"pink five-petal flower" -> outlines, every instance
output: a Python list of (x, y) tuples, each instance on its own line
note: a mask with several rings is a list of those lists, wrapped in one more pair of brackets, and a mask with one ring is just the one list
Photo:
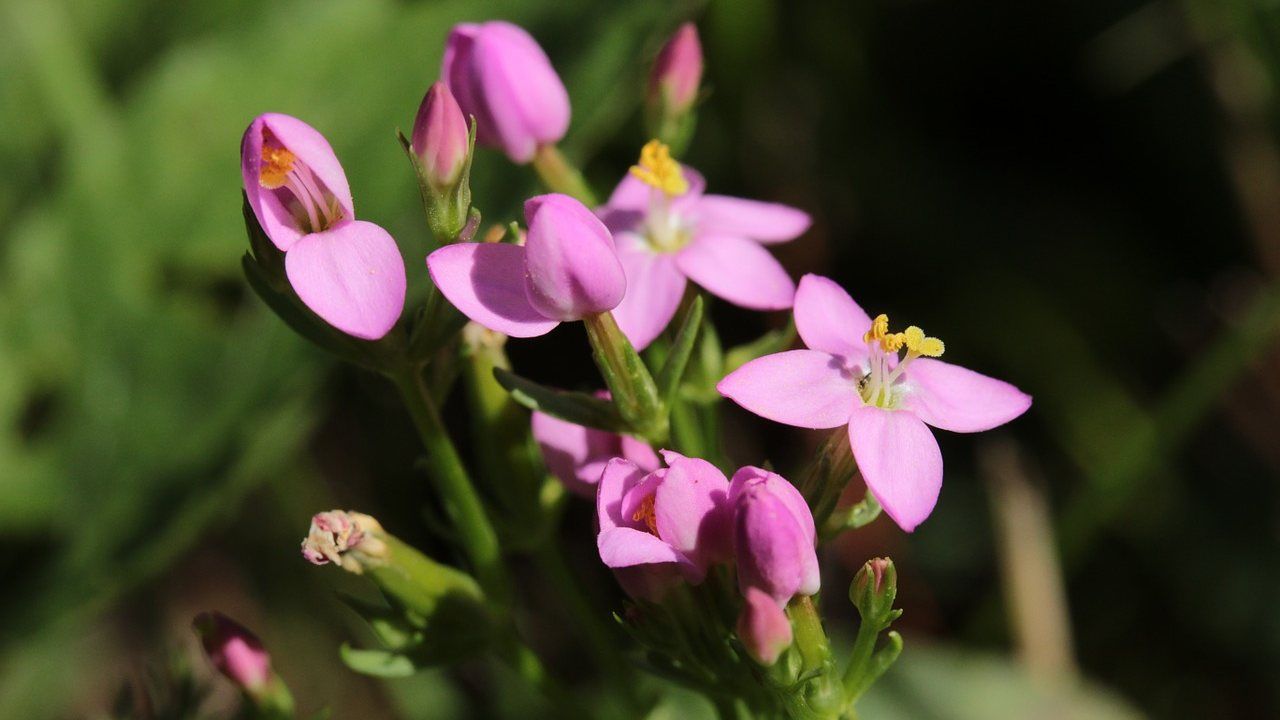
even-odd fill
[(477, 143), (500, 149), (514, 162), (522, 164), (531, 161), (539, 145), (557, 143), (567, 131), (570, 118), (570, 104), (567, 92), (543, 50), (525, 30), (508, 22), (492, 21), (478, 24), (465, 23), (454, 26), (448, 38), (441, 69), (441, 81), (447, 84), (464, 112), (477, 118)]
[(515, 337), (533, 337), (547, 333), (563, 321), (576, 320), (613, 309), (625, 294), (626, 280), (609, 231), (601, 221), (576, 200), (565, 195), (551, 194), (530, 198), (524, 206), (528, 231), (525, 245), (482, 243), (456, 243), (436, 250), (426, 259), (432, 279), (445, 297), (467, 317), (492, 330)]
[(259, 690), (265, 686), (271, 676), (271, 659), (258, 638), (246, 628), (218, 612), (204, 612), (195, 618), (193, 625), (205, 652), (216, 669), (242, 689), (251, 692)]
[(740, 589), (745, 596), (752, 587), (762, 591), (783, 607), (794, 595), (815, 595), (820, 587), (819, 567), (816, 555), (816, 536), (814, 520), (806, 502), (793, 485), (777, 474), (755, 467), (744, 467), (735, 474), (730, 485), (729, 497), (734, 516), (734, 546)]
[(727, 502), (728, 481), (714, 466), (702, 460), (663, 451), (668, 467), (647, 474), (626, 458), (614, 458), (605, 466), (597, 490), (598, 548), (602, 561), (614, 571), (626, 591), (633, 596), (656, 601), (675, 583), (683, 580), (697, 584), (704, 580), (708, 566), (730, 557)]
[(785, 205), (702, 193), (705, 185), (702, 176), (688, 166), (678, 166), (688, 188), (673, 196), (632, 174), (627, 175), (597, 212), (618, 238), (618, 252), (625, 270), (629, 290), (613, 314), (622, 330), (637, 349), (643, 349), (660, 334), (674, 315), (689, 279), (711, 293), (741, 307), (759, 310), (779, 310), (791, 307), (796, 287), (784, 268), (762, 245), (790, 241), (805, 232), (812, 222), (805, 212)]
[(406, 290), (404, 263), (394, 239), (376, 224), (355, 220), (350, 190), (342, 168), (324, 136), (299, 119), (271, 112), (253, 119), (242, 140), (242, 173), (246, 196), (263, 231), (285, 255), (286, 276), (301, 301), (318, 316), (344, 333), (366, 340), (378, 340), (393, 328), (403, 309)]
[(1031, 397), (1010, 384), (930, 357), (942, 353), (942, 343), (911, 327), (904, 333), (887, 333), (887, 317), (880, 328), (833, 280), (809, 274), (802, 279), (796, 295), (794, 314), (798, 333), (810, 349), (780, 353), (753, 360), (721, 380), (718, 390), (751, 412), (774, 421), (808, 428), (827, 428), (847, 424), (852, 451), (868, 487), (892, 519), (908, 533), (928, 517), (936, 503), (942, 480), (942, 462), (937, 442), (928, 426), (958, 432), (980, 432), (1016, 419), (1030, 407)]
[[(597, 429), (584, 427), (540, 412), (533, 412), (531, 422), (532, 434), (540, 449), (548, 469), (571, 491), (583, 496), (594, 496), (606, 464), (615, 457), (621, 457), (631, 461), (641, 470), (647, 473), (658, 469), (662, 465), (657, 455), (647, 443), (627, 435), (620, 435)], [(607, 398), (608, 393), (597, 393)]]

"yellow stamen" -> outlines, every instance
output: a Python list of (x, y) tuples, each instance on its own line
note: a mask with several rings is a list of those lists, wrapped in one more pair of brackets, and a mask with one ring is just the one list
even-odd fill
[(652, 534), (657, 535), (656, 515), (655, 504), (655, 495), (650, 493), (642, 502), (640, 506), (634, 513), (632, 517), (632, 521), (639, 521), (643, 520)]
[(938, 357), (943, 354), (945, 347), (944, 343), (938, 338), (926, 336), (922, 329), (916, 326), (909, 326), (903, 334), (905, 344), (910, 354), (929, 357)]
[(881, 314), (873, 320), (872, 328), (864, 334), (864, 342), (878, 342), (884, 352), (895, 353), (903, 346), (903, 337), (901, 333), (888, 333), (888, 318), (886, 314)]
[(680, 164), (672, 157), (668, 146), (655, 139), (643, 145), (638, 164), (630, 168), (630, 173), (643, 182), (673, 197), (685, 193), (688, 189), (688, 184), (683, 175)]
[(909, 326), (903, 333), (889, 333), (887, 315), (881, 314), (874, 319), (871, 329), (864, 334), (864, 341), (868, 343), (877, 342), (885, 353), (895, 353), (905, 346), (910, 354), (918, 356), (937, 357), (943, 354), (945, 347), (940, 339), (926, 336), (922, 329), (916, 326)]
[(264, 144), (262, 148), (262, 159), (263, 163), (260, 170), (260, 183), (262, 187), (269, 189), (278, 189), (286, 184), (288, 174), (292, 171), (296, 156), (285, 148), (270, 146)]

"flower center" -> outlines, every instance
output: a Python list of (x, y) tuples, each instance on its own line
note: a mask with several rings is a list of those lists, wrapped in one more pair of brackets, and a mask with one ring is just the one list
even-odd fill
[[(883, 313), (874, 319), (871, 329), (865, 333), (863, 339), (870, 351), (868, 362), (869, 368), (858, 384), (861, 397), (866, 404), (886, 409), (897, 409), (903, 395), (894, 388), (909, 364), (918, 357), (940, 357), (946, 348), (939, 338), (926, 336), (922, 329), (916, 326), (909, 326), (903, 332), (889, 333), (888, 317)], [(905, 348), (906, 355), (899, 358), (899, 353)]]
[(656, 493), (647, 496), (633, 514), (632, 521), (644, 521), (651, 534), (658, 536), (656, 520), (655, 499)]
[(631, 174), (652, 188), (648, 209), (642, 233), (652, 249), (658, 252), (673, 252), (685, 246), (691, 238), (690, 229), (678, 214), (672, 211), (671, 204), (672, 199), (687, 192), (689, 187), (679, 163), (671, 156), (669, 147), (657, 140), (651, 140), (642, 149), (638, 164), (630, 168)]
[(337, 199), (318, 180), (307, 165), (299, 160), (295, 154), (277, 143), (271, 135), (264, 135), (261, 157), (262, 162), (259, 174), (259, 182), (262, 188), (275, 191), (297, 221), (301, 229), (310, 232), (318, 232), (333, 226), (342, 216), (342, 209)]

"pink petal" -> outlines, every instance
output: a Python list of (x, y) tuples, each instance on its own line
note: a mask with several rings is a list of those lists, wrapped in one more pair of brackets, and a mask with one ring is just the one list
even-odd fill
[(728, 540), (730, 532), (726, 510), (728, 482), (722, 473), (709, 462), (694, 458), (680, 458), (672, 464), (656, 491), (654, 508), (657, 530), (659, 536), (703, 569), (712, 561), (730, 559), (731, 549)]
[(657, 455), (648, 443), (630, 436), (624, 435), (621, 439), (622, 456), (636, 464), (639, 468), (648, 472), (656, 471), (661, 464)]
[(528, 232), (525, 247), (525, 287), (529, 302), (544, 316), (564, 321), (578, 320), (588, 315), (612, 310), (620, 303), (626, 293), (626, 276), (617, 254), (611, 234), (599, 219), (577, 200), (562, 194), (548, 194), (531, 198), (524, 203)]
[[(655, 189), (628, 172), (618, 184), (602, 210), (617, 211), (631, 211), (646, 215)], [(705, 185), (705, 179), (699, 172), (686, 165), (682, 165), (682, 173), (689, 186), (684, 194), (671, 199), (671, 209), (678, 212), (691, 209), (702, 196)]]
[(638, 524), (629, 517), (624, 515), (622, 509), (623, 499), (630, 489), (647, 475), (630, 461), (623, 458), (614, 458), (606, 466), (597, 485), (597, 518), (600, 531), (621, 527), (634, 527)]
[(786, 604), (796, 593), (809, 594), (817, 591), (819, 583), (815, 548), (813, 543), (782, 500), (761, 486), (751, 486), (742, 491), (735, 504), (736, 511), (734, 541), (740, 589), (744, 592), (753, 587), (764, 591), (780, 604)]
[(730, 502), (734, 503), (739, 495), (748, 487), (762, 487), (777, 498), (785, 505), (812, 543), (816, 543), (816, 529), (810, 508), (798, 489), (790, 482), (778, 474), (758, 467), (746, 466), (737, 471), (730, 482), (729, 497)]
[(538, 145), (558, 142), (568, 129), (571, 111), (567, 91), (543, 50), (529, 34), (518, 26), (500, 21), (483, 23), (475, 37), (471, 58), (492, 124), (492, 137), (513, 162), (524, 163), (531, 160)]
[(602, 561), (611, 568), (617, 568), (656, 563), (678, 563), (687, 564), (687, 560), (671, 546), (657, 537), (647, 532), (626, 527), (615, 527), (606, 530), (602, 530), (597, 538), (598, 550)]
[(765, 249), (757, 243), (740, 237), (713, 235), (700, 235), (676, 255), (678, 268), (686, 275), (710, 292), (736, 305), (754, 310), (779, 310), (791, 308), (796, 286), (781, 264)]
[(807, 350), (795, 350), (765, 356), (749, 362), (722, 379), (717, 386), (718, 391), (751, 412), (773, 421), (796, 426), (817, 429), (833, 428), (846, 424), (855, 407), (861, 405), (855, 378), (839, 358), (822, 352)]
[(792, 644), (793, 634), (790, 622), (784, 610), (775, 600), (762, 590), (752, 587), (745, 592), (745, 602), (737, 623), (736, 630), (740, 640), (753, 659), (765, 666), (771, 666), (776, 663), (780, 655)]
[(360, 221), (344, 221), (326, 231), (303, 236), (285, 255), (285, 267), (288, 280), (304, 304), (324, 320), (343, 332), (362, 339), (375, 340), (387, 334), (396, 323), (404, 307), (406, 280), (404, 264), (394, 239), (382, 228), (372, 223)]
[(674, 255), (655, 253), (644, 247), (644, 241), (632, 235), (625, 235), (619, 238), (618, 257), (625, 271), (627, 289), (621, 303), (611, 311), (619, 327), (637, 350), (642, 350), (661, 334), (675, 315), (685, 291), (687, 281), (677, 267)]
[(580, 495), (593, 496), (606, 464), (611, 459), (622, 454), (621, 437), (615, 434), (574, 424), (540, 412), (533, 412), (531, 422), (532, 434), (540, 449), (548, 469), (570, 490)]
[(855, 410), (849, 422), (849, 435), (854, 456), (868, 487), (887, 513), (904, 531), (911, 532), (932, 512), (939, 495), (943, 473), (942, 458), (937, 442), (928, 426), (911, 412), (886, 410), (872, 406), (863, 406)]
[(852, 364), (862, 363), (870, 352), (863, 339), (864, 334), (871, 328), (872, 322), (869, 316), (858, 306), (844, 289), (828, 278), (812, 274), (805, 274), (801, 279), (795, 298), (793, 313), (798, 333), (808, 348), (844, 357)]
[(433, 252), (426, 260), (433, 281), (447, 299), (467, 317), (492, 330), (514, 337), (533, 337), (548, 333), (560, 323), (541, 314), (528, 301), (525, 290), (525, 248), (503, 243), (459, 243), (445, 246)]
[(905, 371), (905, 382), (912, 390), (905, 397), (903, 407), (933, 427), (956, 432), (978, 432), (988, 430), (1013, 420), (1028, 410), (1032, 401), (1031, 397), (1009, 383), (989, 377), (962, 367), (930, 358), (920, 358), (913, 361)]
[(760, 243), (770, 244), (790, 241), (807, 231), (811, 224), (810, 216), (799, 209), (786, 205), (712, 194), (707, 194), (700, 199), (696, 207), (697, 227), (701, 233), (748, 238)]

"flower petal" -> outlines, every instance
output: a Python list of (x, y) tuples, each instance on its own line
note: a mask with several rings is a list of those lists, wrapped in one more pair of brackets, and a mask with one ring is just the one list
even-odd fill
[(648, 443), (630, 436), (622, 435), (621, 440), (622, 456), (636, 464), (642, 470), (649, 472), (657, 471), (661, 464), (657, 455)]
[(655, 493), (654, 508), (658, 536), (671, 545), (703, 569), (713, 561), (730, 559), (731, 548), (728, 542), (730, 531), (726, 509), (728, 481), (716, 467), (707, 461), (695, 458), (680, 458), (671, 464)]
[(853, 454), (868, 487), (885, 511), (904, 531), (911, 532), (931, 513), (937, 501), (942, 483), (943, 470), (941, 453), (936, 440), (928, 426), (911, 412), (886, 410), (872, 406), (863, 406), (855, 410), (849, 422), (849, 435)]
[(752, 658), (764, 666), (771, 666), (776, 663), (781, 653), (791, 645), (793, 640), (793, 633), (790, 622), (782, 607), (771, 597), (763, 591), (753, 587), (745, 591), (745, 601), (736, 626), (737, 635)]
[(528, 232), (525, 247), (525, 288), (530, 304), (545, 316), (565, 321), (577, 320), (587, 315), (612, 310), (620, 303), (626, 293), (626, 276), (617, 254), (611, 234), (600, 220), (580, 202), (564, 194), (547, 194), (531, 198), (524, 203)]
[(548, 333), (560, 323), (542, 315), (529, 303), (525, 290), (525, 248), (503, 243), (458, 243), (443, 247), (433, 252), (426, 260), (433, 281), (447, 299), (467, 317), (492, 330), (514, 337), (533, 337)]
[(739, 495), (749, 487), (760, 486), (775, 496), (785, 505), (812, 543), (816, 543), (816, 530), (811, 510), (802, 495), (794, 485), (779, 474), (758, 467), (746, 466), (736, 472), (730, 482), (729, 497), (730, 503), (736, 502)]
[(793, 313), (797, 331), (807, 347), (843, 357), (851, 364), (860, 364), (870, 353), (862, 337), (871, 328), (872, 320), (843, 288), (829, 278), (812, 274), (807, 274), (801, 278), (795, 298)]
[(814, 350), (795, 350), (765, 356), (749, 362), (722, 379), (717, 386), (718, 391), (751, 412), (773, 421), (796, 426), (817, 429), (833, 428), (847, 423), (850, 415), (861, 402), (853, 375), (840, 358)]
[(622, 501), (630, 489), (647, 475), (632, 462), (623, 458), (614, 458), (605, 467), (597, 487), (597, 518), (600, 532), (617, 527), (633, 527), (639, 524), (622, 514)]
[(715, 235), (700, 235), (676, 255), (677, 265), (682, 272), (710, 292), (736, 305), (754, 310), (781, 310), (792, 307), (795, 290), (795, 284), (780, 263), (758, 243), (739, 237)]
[(540, 412), (533, 412), (531, 422), (532, 434), (541, 451), (548, 470), (560, 480), (570, 491), (589, 497), (595, 494), (597, 484), (608, 461), (622, 454), (622, 439), (619, 435), (571, 423)]
[(360, 221), (345, 221), (326, 231), (303, 236), (285, 255), (285, 267), (288, 280), (304, 304), (324, 320), (345, 333), (367, 340), (376, 340), (386, 335), (398, 320), (404, 306), (406, 287), (405, 267), (395, 240), (382, 228), (372, 223)]
[(760, 243), (771, 244), (790, 241), (804, 233), (812, 224), (810, 216), (802, 210), (786, 205), (713, 194), (703, 196), (697, 203), (695, 213), (698, 230), (704, 233), (748, 238)]
[(633, 235), (625, 235), (619, 238), (618, 256), (626, 275), (626, 293), (621, 302), (611, 312), (623, 333), (638, 351), (647, 347), (667, 326), (675, 315), (685, 291), (687, 280), (678, 269), (673, 255), (656, 253), (643, 246), (643, 241)]
[(597, 539), (598, 549), (601, 559), (608, 567), (615, 568), (657, 563), (678, 563), (687, 564), (688, 562), (677, 550), (657, 537), (647, 532), (626, 527), (614, 527), (600, 532)]
[(740, 590), (744, 593), (752, 587), (765, 591), (779, 604), (785, 604), (796, 594), (811, 594), (819, 590), (820, 580), (814, 544), (794, 518), (782, 500), (760, 485), (746, 487), (737, 498), (734, 539)]
[(911, 362), (905, 372), (905, 382), (912, 389), (904, 398), (903, 407), (934, 427), (955, 432), (976, 432), (988, 430), (1017, 418), (1029, 409), (1032, 401), (1031, 397), (1009, 383), (989, 377), (963, 367), (930, 358), (920, 358)]

